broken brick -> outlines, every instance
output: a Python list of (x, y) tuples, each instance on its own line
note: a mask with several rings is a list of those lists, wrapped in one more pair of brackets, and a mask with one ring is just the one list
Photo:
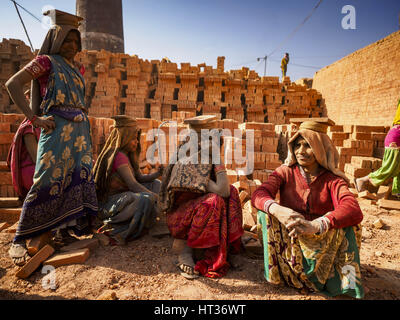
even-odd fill
[(51, 240), (51, 232), (46, 232), (42, 234), (27, 241), (27, 245), (28, 253), (32, 256), (36, 254), (39, 250), (47, 244), (49, 244)]
[(54, 248), (49, 245), (45, 245), (40, 251), (30, 259), (27, 262), (15, 275), (19, 278), (25, 279), (27, 278), (39, 267), (41, 263), (50, 257), (54, 252)]
[(52, 265), (53, 267), (57, 267), (65, 265), (73, 264), (77, 264), (84, 263), (88, 258), (90, 253), (89, 249), (85, 248), (85, 249), (76, 250), (74, 251), (70, 251), (63, 253), (57, 254), (52, 257), (44, 262), (43, 265)]

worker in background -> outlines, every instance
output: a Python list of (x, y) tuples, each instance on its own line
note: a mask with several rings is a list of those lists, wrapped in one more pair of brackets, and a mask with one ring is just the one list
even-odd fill
[(287, 67), (287, 66), (289, 62), (289, 53), (285, 53), (285, 54), (281, 61), (282, 78), (286, 77)]

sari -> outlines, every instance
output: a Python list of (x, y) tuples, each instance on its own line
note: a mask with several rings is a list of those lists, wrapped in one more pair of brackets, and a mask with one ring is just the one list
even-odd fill
[(11, 170), (13, 186), (16, 194), (22, 200), (25, 198), (33, 183), (33, 179), (35, 168), (35, 164), (26, 147), (24, 140), (24, 135), (29, 134), (33, 134), (38, 142), (40, 135), (40, 128), (33, 128), (28, 119), (24, 119), (17, 130), (10, 147), (7, 159), (7, 164)]
[[(267, 281), (274, 284), (284, 284), (299, 289), (307, 289), (313, 292), (320, 292), (328, 296), (347, 295), (359, 299), (364, 298), (364, 291), (361, 281), (360, 258), (362, 213), (357, 201), (349, 190), (346, 177), (337, 167), (338, 159), (337, 152), (328, 136), (324, 133), (300, 127), (299, 131), (292, 137), (288, 144), (289, 151), (285, 164), (276, 169), (262, 185), (252, 194), (252, 205), (259, 209), (257, 216), (259, 230), (264, 252), (264, 276)], [(330, 229), (321, 234), (302, 234), (297, 237), (290, 237), (288, 229), (275, 217), (269, 213), (269, 206), (273, 203), (278, 191), (280, 195), (279, 204), (303, 215), (306, 220), (311, 221), (320, 217), (329, 221)], [(319, 175), (312, 181), (308, 181), (303, 169), (298, 163), (294, 155), (294, 143), (299, 134), (305, 139), (312, 149), (315, 157), (322, 169)]]
[(84, 79), (77, 68), (59, 55), (49, 55), (52, 67), (48, 81), (46, 94), (40, 106), (44, 117), (53, 116), (55, 123), (55, 129), (50, 132), (45, 132), (42, 128), (39, 142), (33, 184), (25, 199), (22, 209), (19, 224), (16, 232), (15, 241), (33, 237), (57, 227), (73, 220), (78, 220), (75, 230), (78, 235), (88, 226), (88, 222), (84, 216), (96, 215), (98, 210), (97, 199), (92, 171), (92, 143), (90, 133), (90, 126), (84, 105), (85, 90)]
[[(229, 253), (239, 253), (241, 246), (241, 237), (244, 232), (242, 225), (242, 210), (238, 192), (236, 188), (231, 185), (229, 198), (225, 198), (213, 193), (199, 192), (199, 190), (188, 191), (188, 188), (191, 183), (194, 188), (197, 184), (197, 189), (202, 189), (204, 174), (200, 172), (198, 177), (193, 170), (185, 176), (185, 180), (189, 179), (193, 182), (181, 181), (187, 191), (174, 191), (168, 188), (164, 187), (165, 191), (170, 195), (166, 197), (173, 201), (165, 201), (171, 206), (166, 214), (167, 224), (171, 234), (174, 238), (186, 240), (189, 247), (200, 249), (204, 249), (204, 257), (196, 262), (195, 266), (195, 270), (205, 277), (218, 278), (226, 275), (230, 265), (227, 260)], [(210, 176), (211, 180), (215, 175), (215, 166), (212, 166), (214, 171)], [(164, 183), (165, 175), (163, 178), (163, 185), (172, 185)], [(169, 181), (173, 182), (175, 180), (172, 176)], [(181, 180), (181, 177), (176, 180)]]

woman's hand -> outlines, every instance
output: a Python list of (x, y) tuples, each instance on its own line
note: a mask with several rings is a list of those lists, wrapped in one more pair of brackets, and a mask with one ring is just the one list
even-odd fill
[(298, 219), (304, 219), (303, 215), (289, 208), (281, 206), (277, 203), (273, 203), (269, 208), (269, 212), (275, 217), (279, 220), (279, 222), (286, 226), (290, 223), (294, 222)]
[(293, 237), (297, 237), (298, 235), (305, 234), (314, 234), (320, 231), (320, 226), (318, 222), (314, 220), (315, 221), (310, 221), (300, 218), (298, 218), (294, 220), (294, 221), (287, 224), (286, 227), (290, 232), (289, 231), (289, 236)]
[(163, 165), (161, 165), (158, 167), (158, 171), (157, 171), (160, 176), (162, 176), (165, 169)]
[(36, 117), (34, 121), (31, 123), (36, 127), (38, 127), (43, 128), (46, 133), (48, 133), (55, 129), (55, 122), (53, 116), (49, 116), (51, 117)]

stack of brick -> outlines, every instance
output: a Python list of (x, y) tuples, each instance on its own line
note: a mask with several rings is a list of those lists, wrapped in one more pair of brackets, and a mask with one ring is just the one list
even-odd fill
[(243, 156), (245, 156), (244, 148), (246, 143), (246, 130), (254, 130), (254, 167), (253, 178), (262, 181), (266, 180), (271, 172), (281, 165), (278, 152), (277, 152), (279, 137), (276, 133), (274, 124), (266, 123), (249, 122), (245, 123), (239, 124), (239, 128), (243, 131), (242, 140), (241, 142), (243, 147)]
[[(31, 60), (34, 58), (34, 55), (29, 47), (25, 45), (23, 41), (14, 39), (3, 39), (0, 45), (0, 112), (13, 113), (20, 113), (19, 109), (14, 105), (12, 100), (9, 97), (5, 84), (8, 79), (17, 72), (23, 67)], [(28, 84), (24, 87), (24, 91), (30, 88), (30, 84)]]
[(244, 122), (244, 114), (243, 109), (242, 102), (244, 95), (242, 95), (242, 87), (244, 84), (244, 80), (232, 77), (236, 74), (231, 71), (230, 74), (231, 77), (222, 82), (223, 89), (222, 87), (221, 98), (223, 97), (224, 103), (220, 106), (225, 106), (226, 110), (226, 118), (233, 119), (239, 122)]
[(382, 160), (377, 158), (371, 157), (356, 156), (352, 156), (351, 163), (346, 163), (345, 166), (344, 171), (351, 182), (353, 182), (354, 178), (358, 178), (363, 177), (374, 171), (380, 167), (382, 163)]
[(379, 126), (342, 125), (338, 125), (329, 127), (328, 134), (337, 148), (339, 153), (339, 167), (343, 172), (345, 169), (345, 165), (350, 164), (353, 156), (373, 157), (373, 155), (379, 152), (383, 155), (383, 148), (384, 150), (383, 142), (389, 127)]

